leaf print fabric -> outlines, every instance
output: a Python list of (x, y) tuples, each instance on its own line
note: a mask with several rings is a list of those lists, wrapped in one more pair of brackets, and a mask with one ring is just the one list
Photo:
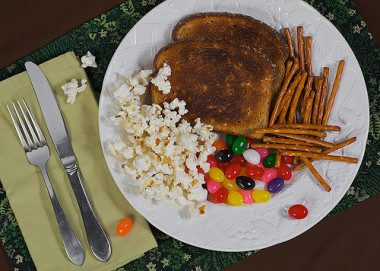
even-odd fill
[[(359, 172), (355, 180), (346, 195), (330, 214), (334, 214), (352, 206), (380, 192), (380, 70), (380, 52), (367, 28), (366, 24), (356, 9), (352, 0), (308, 0), (307, 2), (313, 6), (336, 26), (346, 39), (352, 48), (362, 68), (367, 85), (370, 104), (370, 129), (365, 156)], [(98, 63), (98, 69), (90, 69), (86, 71), (98, 98), (100, 93), (102, 81), (109, 62), (118, 45), (135, 23), (150, 10), (163, 1), (149, 0), (130, 0), (117, 7), (95, 18), (62, 36), (56, 40), (0, 71), (0, 81), (24, 70), (23, 62), (30, 61), (41, 63), (73, 49), (78, 56), (84, 55), (89, 50), (96, 56)], [(142, 257), (116, 270), (118, 271), (137, 270), (168, 270), (205, 271), (218, 270), (249, 256), (254, 252), (231, 253), (210, 251), (188, 245), (172, 238), (152, 227), (153, 232), (159, 244), (158, 248), (151, 250)], [(4, 245), (14, 270), (35, 270), (33, 263), (2, 186), (0, 186), (0, 240)]]

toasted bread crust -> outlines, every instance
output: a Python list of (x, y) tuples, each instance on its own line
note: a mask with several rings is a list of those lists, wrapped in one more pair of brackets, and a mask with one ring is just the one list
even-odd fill
[(170, 94), (164, 95), (155, 85), (151, 85), (152, 101), (158, 104), (172, 101), (175, 97), (186, 101), (189, 112), (184, 118), (191, 121), (199, 117), (205, 123), (213, 125), (215, 131), (250, 136), (253, 129), (267, 126), (272, 95), (272, 87), (274, 76), (274, 71), (268, 60), (252, 50), (240, 48), (231, 43), (225, 42), (195, 41), (180, 41), (166, 46), (157, 53), (154, 62), (154, 67), (157, 71), (165, 62), (172, 68), (172, 75), (168, 78), (172, 86)]
[(256, 49), (267, 56), (276, 67), (276, 77), (274, 87), (274, 91), (279, 88), (285, 73), (284, 63), (288, 57), (288, 47), (284, 39), (272, 28), (264, 23), (249, 16), (239, 14), (207, 12), (209, 13), (197, 13), (184, 18), (176, 25), (172, 32), (173, 41), (188, 40), (226, 40), (241, 45)]

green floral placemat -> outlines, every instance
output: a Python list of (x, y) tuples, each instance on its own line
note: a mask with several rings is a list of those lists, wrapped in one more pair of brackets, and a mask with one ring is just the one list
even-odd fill
[[(352, 206), (380, 192), (380, 84), (380, 52), (367, 28), (365, 23), (353, 4), (352, 0), (307, 0), (312, 5), (335, 25), (346, 39), (352, 48), (362, 68), (367, 85), (370, 104), (370, 131), (367, 144), (367, 148), (361, 168), (355, 180), (346, 195), (330, 214), (334, 214)], [(97, 57), (98, 69), (88, 69), (87, 72), (96, 93), (100, 94), (103, 77), (109, 62), (117, 46), (133, 25), (144, 15), (161, 1), (151, 0), (130, 0), (73, 30), (35, 52), (0, 71), (0, 81), (24, 70), (23, 62), (30, 61), (40, 63), (71, 50), (75, 51), (78, 56), (82, 56), (89, 50)], [(123, 267), (118, 268), (117, 271), (128, 270), (175, 270), (198, 271), (219, 270), (250, 255), (255, 252), (230, 253), (210, 251), (194, 247), (180, 242), (153, 228), (153, 232), (157, 239), (159, 246), (138, 259)], [(12, 264), (15, 270), (35, 270), (34, 266), (21, 233), (2, 186), (0, 186), (0, 237)]]

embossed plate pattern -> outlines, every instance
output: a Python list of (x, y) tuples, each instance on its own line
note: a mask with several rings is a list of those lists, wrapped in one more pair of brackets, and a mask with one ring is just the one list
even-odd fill
[[(265, 248), (291, 239), (312, 227), (328, 214), (345, 194), (355, 177), (360, 165), (322, 161), (315, 163), (318, 170), (332, 186), (332, 191), (328, 193), (321, 189), (307, 170), (297, 172), (288, 186), (280, 193), (274, 196), (269, 203), (238, 207), (232, 207), (225, 205), (208, 204), (206, 217), (188, 220), (180, 216), (180, 207), (171, 202), (155, 205), (135, 193), (130, 185), (131, 179), (120, 171), (118, 163), (108, 152), (107, 143), (110, 139), (118, 136), (118, 132), (107, 120), (114, 110), (111, 94), (107, 89), (117, 75), (143, 68), (151, 68), (153, 59), (157, 51), (171, 41), (171, 30), (182, 17), (199, 11), (225, 11), (246, 14), (261, 20), (279, 30), (283, 27), (289, 27), (294, 31), (295, 26), (303, 24), (305, 35), (313, 35), (313, 73), (320, 73), (323, 66), (330, 66), (330, 76), (334, 77), (338, 61), (343, 58), (347, 63), (340, 87), (331, 116), (330, 123), (342, 126), (342, 132), (328, 135), (327, 140), (337, 142), (352, 136), (358, 136), (357, 142), (335, 153), (359, 157), (361, 163), (364, 154), (369, 125), (369, 109), (367, 91), (360, 67), (350, 47), (336, 28), (313, 8), (300, 0), (215, 0), (211, 1), (191, 0), (168, 0), (155, 8), (140, 20), (125, 37), (116, 51), (109, 65), (103, 84), (99, 105), (99, 125), (101, 142), (108, 167), (119, 189), (131, 204), (154, 226), (171, 236), (189, 244), (208, 249), (224, 251), (244, 251)], [(297, 203), (303, 203), (309, 208), (309, 216), (302, 220), (290, 220), (285, 212), (289, 206)]]

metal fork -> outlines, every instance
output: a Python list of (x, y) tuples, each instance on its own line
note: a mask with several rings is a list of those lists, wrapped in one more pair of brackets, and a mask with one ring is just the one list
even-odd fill
[[(65, 215), (61, 207), (51, 183), (46, 170), (46, 163), (50, 156), (50, 152), (43, 134), (35, 118), (24, 99), (22, 99), (23, 107), (19, 101), (17, 101), (17, 106), (13, 101), (11, 102), (13, 109), (16, 114), (17, 121), (8, 103), (6, 106), (11, 118), (28, 160), (33, 165), (39, 167), (43, 177), (53, 207), (64, 248), (69, 259), (76, 265), (82, 265), (85, 257), (84, 251), (81, 243)], [(24, 108), (25, 108), (27, 113), (26, 114)]]

